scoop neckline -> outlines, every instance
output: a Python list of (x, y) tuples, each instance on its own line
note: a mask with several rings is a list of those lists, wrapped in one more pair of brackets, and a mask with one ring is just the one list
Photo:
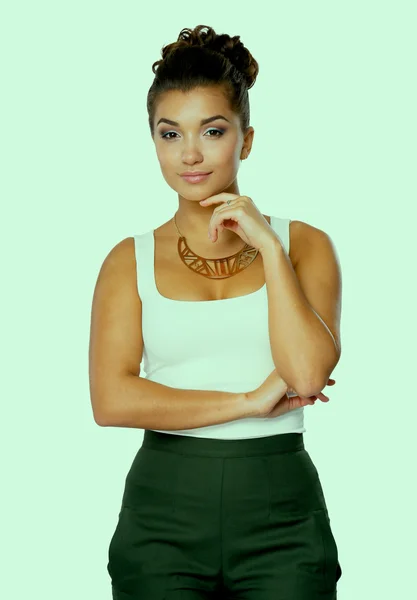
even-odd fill
[[(213, 304), (225, 302), (242, 299), (255, 296), (257, 294), (261, 293), (266, 287), (266, 280), (261, 287), (254, 291), (247, 294), (242, 295), (234, 297), (228, 298), (209, 300), (182, 300), (169, 298), (161, 294), (158, 289), (156, 284), (155, 271), (155, 236), (154, 234), (155, 230), (151, 230), (151, 236), (152, 258), (151, 262), (152, 268), (152, 280), (154, 289), (158, 297), (169, 302), (174, 302), (184, 304)], [(271, 225), (272, 223), (272, 217), (271, 215)]]

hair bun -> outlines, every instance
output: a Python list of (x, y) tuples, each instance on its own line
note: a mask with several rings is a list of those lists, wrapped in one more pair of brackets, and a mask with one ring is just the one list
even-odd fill
[[(186, 28), (182, 29), (178, 37), (177, 41), (166, 46), (162, 49), (162, 62), (165, 61), (170, 54), (181, 48), (192, 46), (200, 46), (221, 54), (232, 63), (243, 76), (246, 82), (248, 89), (252, 87), (256, 80), (259, 70), (258, 64), (249, 51), (240, 40), (240, 36), (238, 35), (232, 37), (227, 34), (216, 34), (215, 30), (211, 27), (203, 25), (198, 25), (194, 29)], [(157, 61), (152, 68), (155, 73), (154, 67), (161, 61)]]

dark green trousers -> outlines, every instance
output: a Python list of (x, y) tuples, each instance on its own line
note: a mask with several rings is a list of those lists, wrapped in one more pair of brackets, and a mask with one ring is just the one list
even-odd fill
[(113, 600), (337, 600), (337, 582), (342, 574), (323, 491), (316, 468), (305, 448), (302, 434), (292, 433), (259, 438), (232, 440), (208, 439), (169, 434), (145, 430), (143, 443), (136, 455), (127, 476), (117, 524), (109, 545), (107, 569), (111, 579)]

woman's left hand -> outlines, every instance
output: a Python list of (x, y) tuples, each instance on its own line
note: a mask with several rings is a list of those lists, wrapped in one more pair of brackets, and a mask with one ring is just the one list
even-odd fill
[[(230, 193), (223, 192), (200, 201), (200, 206), (209, 206), (212, 204), (221, 203), (221, 205), (216, 207), (213, 212), (210, 222), (208, 231), (209, 237), (215, 243), (224, 228), (234, 231), (246, 243), (261, 251), (278, 239), (275, 233), (254, 203), (251, 198)], [(226, 204), (227, 200), (231, 200), (230, 205)]]
[[(315, 405), (316, 400), (318, 399), (325, 403), (329, 402), (330, 398), (321, 392), (310, 397), (302, 397), (298, 395), (288, 396), (289, 392), (295, 391), (289, 388), (286, 393), (265, 417), (268, 418), (273, 418), (281, 415), (293, 410), (310, 405)], [(335, 384), (337, 380), (329, 379), (326, 385), (330, 386)]]

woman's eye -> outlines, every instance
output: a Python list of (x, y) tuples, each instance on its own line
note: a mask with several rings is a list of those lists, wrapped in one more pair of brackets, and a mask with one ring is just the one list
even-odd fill
[[(210, 128), (206, 133), (211, 132), (216, 132), (214, 133), (218, 135), (210, 135), (207, 137), (220, 137), (223, 135), (224, 131), (215, 129), (214, 128)], [(177, 135), (177, 133), (173, 131), (170, 131), (166, 133), (162, 135), (161, 134), (161, 138), (168, 139), (176, 139), (173, 137), (167, 137), (171, 134)]]
[(165, 134), (161, 135), (161, 138), (168, 139), (174, 139), (170, 137), (167, 137), (171, 134), (177, 134), (174, 132), (170, 131)]
[(209, 133), (209, 131), (213, 131), (218, 134), (220, 135), (214, 135), (216, 136), (211, 135), (208, 137), (221, 137), (219, 136), (223, 135), (224, 131), (211, 128), (211, 129), (208, 130)]

